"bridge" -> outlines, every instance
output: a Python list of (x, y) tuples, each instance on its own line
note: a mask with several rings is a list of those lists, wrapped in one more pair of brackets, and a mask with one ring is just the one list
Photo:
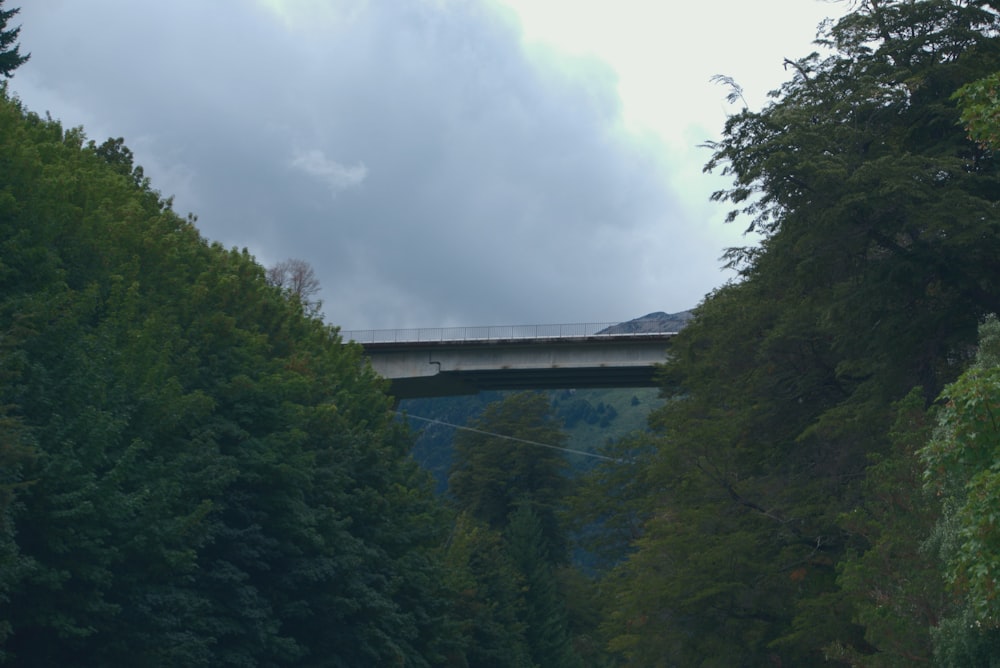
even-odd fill
[(677, 332), (634, 332), (617, 323), (588, 323), (582, 324), (467, 327), (391, 330), (357, 330), (341, 332), (342, 340), (361, 344), (375, 371), (390, 382), (390, 393), (398, 399), (474, 394), (484, 390), (546, 389), (612, 387), (653, 387), (656, 365), (666, 362), (668, 342)]

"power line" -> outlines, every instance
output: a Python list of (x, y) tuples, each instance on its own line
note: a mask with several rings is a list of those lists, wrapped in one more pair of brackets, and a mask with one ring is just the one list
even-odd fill
[(488, 436), (504, 439), (565, 452), (582, 456), (608, 461), (621, 463), (621, 460), (614, 458), (585, 451), (558, 446), (487, 431), (465, 426), (450, 423), (435, 419), (427, 418), (405, 413), (401, 411), (396, 411), (396, 413), (404, 417), (444, 426)]

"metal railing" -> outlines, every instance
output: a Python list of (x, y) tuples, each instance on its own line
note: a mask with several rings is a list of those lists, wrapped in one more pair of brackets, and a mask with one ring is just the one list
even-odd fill
[(578, 338), (665, 335), (674, 334), (677, 332), (634, 332), (620, 331), (626, 326), (621, 323), (606, 322), (604, 323), (587, 323), (532, 325), (458, 327), (393, 329), (345, 330), (340, 331), (341, 340), (365, 344), (386, 343), (463, 342)]

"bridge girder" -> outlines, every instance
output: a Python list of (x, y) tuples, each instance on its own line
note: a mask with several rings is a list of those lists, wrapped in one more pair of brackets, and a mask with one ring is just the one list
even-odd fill
[(609, 335), (575, 338), (365, 344), (364, 349), (375, 371), (391, 382), (390, 393), (398, 399), (469, 394), (485, 390), (551, 389), (607, 387), (655, 387), (656, 366), (666, 361), (667, 349), (672, 333), (648, 334)]

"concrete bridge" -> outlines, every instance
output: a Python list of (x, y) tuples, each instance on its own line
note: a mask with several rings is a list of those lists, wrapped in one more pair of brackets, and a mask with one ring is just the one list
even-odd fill
[(343, 340), (360, 342), (376, 373), (391, 381), (390, 393), (398, 399), (466, 394), (488, 390), (545, 389), (609, 387), (653, 387), (656, 365), (665, 362), (669, 341), (677, 332), (627, 332), (614, 323), (588, 323), (584, 324), (506, 326), (393, 330), (358, 330), (340, 332)]

